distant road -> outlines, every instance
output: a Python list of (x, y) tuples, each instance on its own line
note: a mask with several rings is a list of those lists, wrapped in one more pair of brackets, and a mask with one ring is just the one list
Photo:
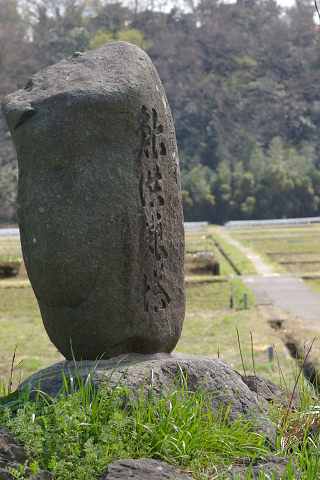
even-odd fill
[(254, 295), (258, 305), (275, 305), (279, 308), (303, 320), (320, 320), (320, 295), (307, 286), (298, 276), (291, 274), (282, 274), (274, 273), (271, 264), (265, 263), (261, 257), (248, 247), (244, 247), (240, 242), (230, 237), (227, 231), (220, 227), (219, 233), (226, 241), (242, 251), (253, 264), (256, 270), (259, 275), (242, 276), (242, 280)]
[(241, 278), (254, 295), (259, 305), (268, 305), (273, 304), (299, 318), (306, 321), (315, 320), (319, 321), (320, 317), (320, 295), (307, 286), (300, 278), (289, 274), (285, 275), (274, 274), (267, 276), (246, 276)]
[(0, 236), (19, 236), (20, 233), (18, 228), (0, 228)]

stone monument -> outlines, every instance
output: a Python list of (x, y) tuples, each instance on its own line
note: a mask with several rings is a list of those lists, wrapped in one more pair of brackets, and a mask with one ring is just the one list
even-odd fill
[(139, 47), (119, 41), (82, 54), (78, 52), (32, 76), (25, 87), (5, 97), (2, 108), (18, 154), (19, 175), (18, 188), (18, 215), (23, 253), (28, 275), (39, 304), (44, 325), (51, 340), (65, 357), (89, 360), (132, 352), (151, 353), (172, 351), (180, 337), (185, 311), (184, 276), (184, 234), (178, 158), (173, 122), (163, 86), (149, 57)]
[[(78, 52), (32, 76), (24, 88), (4, 98), (3, 110), (17, 150), (19, 168), (18, 213), (23, 253), (30, 280), (39, 304), (44, 324), (51, 340), (67, 359), (36, 373), (20, 384), (19, 389), (31, 387), (29, 400), (38, 399), (37, 389), (53, 397), (60, 394), (62, 386), (73, 379), (75, 388), (89, 379), (95, 391), (101, 386), (109, 391), (124, 383), (128, 397), (134, 402), (147, 397), (151, 387), (156, 399), (162, 397), (184, 377), (188, 382), (187, 394), (201, 390), (212, 412), (228, 412), (228, 423), (243, 418), (255, 420), (254, 430), (271, 445), (276, 444), (276, 427), (267, 417), (270, 400), (283, 399), (284, 392), (259, 378), (243, 377), (219, 359), (170, 353), (180, 337), (185, 311), (184, 277), (184, 235), (178, 159), (173, 122), (164, 90), (149, 57), (140, 48), (120, 41), (83, 54)], [(150, 479), (181, 478), (186, 476), (165, 463), (150, 459), (115, 459), (103, 478), (107, 480), (122, 478)], [(0, 477), (3, 467), (20, 468), (27, 458), (22, 442), (5, 429), (0, 430)], [(234, 465), (234, 471), (245, 477), (248, 466), (255, 475), (265, 471), (278, 476), (285, 471), (288, 459), (270, 455), (255, 459), (255, 464)], [(38, 478), (51, 479), (52, 473), (39, 470)], [(70, 361), (73, 352), (77, 361)]]

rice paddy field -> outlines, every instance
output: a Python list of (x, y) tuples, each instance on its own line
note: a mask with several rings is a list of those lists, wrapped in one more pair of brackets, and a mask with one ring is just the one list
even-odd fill
[(262, 254), (263, 258), (268, 261), (273, 263), (277, 272), (282, 273), (292, 273), (301, 276), (305, 276), (320, 277), (320, 225), (310, 225), (312, 226), (286, 227), (267, 227), (261, 228), (257, 227), (245, 228), (231, 228), (227, 229), (229, 234), (244, 245), (249, 247)]

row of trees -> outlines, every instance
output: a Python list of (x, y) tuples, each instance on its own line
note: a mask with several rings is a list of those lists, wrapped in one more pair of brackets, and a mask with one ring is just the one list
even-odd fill
[[(225, 4), (217, 0), (201, 0), (195, 4), (190, 0), (185, 0), (169, 12), (161, 9), (163, 5), (136, 0), (129, 6), (104, 0), (0, 0), (0, 97), (22, 86), (31, 74), (75, 51), (91, 49), (105, 43), (122, 40), (137, 44), (149, 53), (164, 84), (173, 113), (180, 155), (185, 216), (186, 220), (206, 219), (217, 223), (230, 219), (320, 215), (320, 181), (318, 169), (320, 161), (320, 138), (317, 131), (320, 120), (320, 64), (319, 31), (314, 22), (314, 8), (312, 0), (296, 0), (295, 6), (284, 12), (273, 0), (239, 0), (235, 3)], [(7, 129), (1, 117), (0, 122), (0, 222), (14, 222), (15, 216), (16, 168), (15, 155)]]
[[(218, 223), (224, 222), (226, 218), (241, 219), (255, 219), (293, 217), (301, 217), (306, 215), (319, 215), (320, 199), (320, 172), (316, 165), (316, 156), (312, 147), (306, 147), (298, 153), (294, 147), (285, 148), (281, 137), (275, 137), (266, 150), (260, 147), (254, 148), (247, 162), (235, 159), (221, 161), (215, 171), (206, 166), (198, 165), (184, 175), (184, 188), (182, 192), (184, 198), (185, 214), (191, 221), (200, 218), (207, 218)], [(205, 211), (207, 216), (203, 217)]]

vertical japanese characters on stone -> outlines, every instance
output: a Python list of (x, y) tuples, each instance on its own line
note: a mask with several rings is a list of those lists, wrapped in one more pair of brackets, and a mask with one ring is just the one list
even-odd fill
[(165, 200), (163, 196), (161, 165), (166, 155), (166, 150), (163, 132), (163, 125), (158, 122), (158, 116), (157, 112), (153, 107), (151, 112), (143, 105), (141, 111), (142, 156), (142, 170), (139, 184), (140, 196), (145, 218), (145, 224), (147, 232), (146, 251), (147, 257), (147, 264), (153, 264), (153, 273), (150, 279), (147, 273), (144, 273), (144, 308), (145, 312), (149, 312), (149, 308), (155, 312), (166, 309), (171, 301), (169, 294), (166, 289), (166, 263), (168, 256), (163, 236), (163, 220)]
[(24, 88), (6, 97), (2, 107), (18, 152), (19, 173), (18, 212), (23, 252), (29, 277), (38, 300), (45, 327), (52, 341), (66, 358), (71, 358), (71, 346), (76, 358), (91, 359), (133, 352), (151, 353), (172, 351), (180, 336), (184, 315), (184, 234), (177, 149), (172, 118), (162, 85), (149, 57), (139, 48), (124, 42), (119, 42), (79, 55), (72, 56), (34, 75)]

